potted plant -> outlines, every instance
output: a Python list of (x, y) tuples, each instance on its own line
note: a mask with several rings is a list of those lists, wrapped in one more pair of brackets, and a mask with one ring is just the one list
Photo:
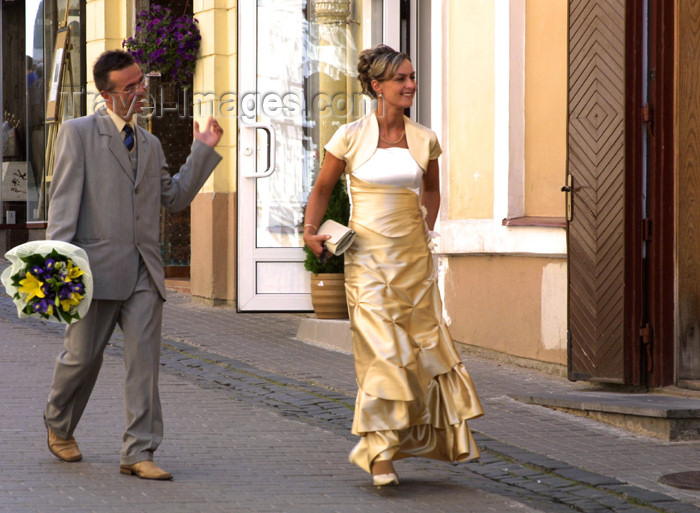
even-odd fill
[(201, 39), (197, 19), (189, 15), (185, 15), (175, 18), (170, 9), (153, 3), (149, 9), (141, 12), (136, 16), (135, 36), (122, 41), (122, 46), (132, 55), (138, 63), (143, 64), (148, 71), (160, 73), (162, 82), (172, 82), (179, 86), (186, 86), (190, 84), (195, 71), (196, 61)]
[[(337, 256), (331, 255), (325, 262), (321, 262), (308, 248), (304, 247), (306, 254), (304, 265), (305, 269), (311, 273), (311, 300), (317, 317), (327, 319), (342, 319), (348, 317), (347, 304), (344, 282), (344, 255)], [(350, 210), (349, 200), (343, 179), (340, 179), (335, 185), (330, 197), (326, 213), (322, 220), (331, 219), (347, 226), (349, 220)]]

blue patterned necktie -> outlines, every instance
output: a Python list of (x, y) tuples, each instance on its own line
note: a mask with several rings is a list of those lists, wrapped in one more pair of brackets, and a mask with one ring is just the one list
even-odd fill
[(124, 140), (124, 144), (130, 152), (134, 146), (134, 135), (132, 127), (127, 123), (122, 130), (125, 135)]

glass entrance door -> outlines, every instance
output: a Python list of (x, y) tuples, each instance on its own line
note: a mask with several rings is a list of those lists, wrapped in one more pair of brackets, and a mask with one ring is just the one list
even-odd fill
[(239, 2), (239, 50), (238, 102), (239, 106), (238, 187), (238, 309), (242, 311), (308, 311), (312, 309), (309, 292), (309, 273), (304, 269), (303, 232), (304, 208), (322, 159), (323, 147), (339, 126), (361, 115), (361, 95), (355, 89), (356, 37), (361, 25), (351, 20), (351, 1), (260, 0)]

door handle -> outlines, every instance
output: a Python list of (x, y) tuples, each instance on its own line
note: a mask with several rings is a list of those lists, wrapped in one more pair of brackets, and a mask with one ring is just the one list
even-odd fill
[(572, 221), (573, 215), (573, 191), (574, 193), (573, 179), (572, 175), (568, 174), (567, 177), (567, 184), (561, 188), (561, 191), (566, 193), (566, 218), (568, 222)]
[[(242, 124), (242, 128), (252, 129), (257, 135), (257, 130), (262, 130), (267, 133), (267, 137), (268, 141), (267, 146), (267, 167), (263, 172), (257, 173), (247, 173), (243, 175), (248, 178), (263, 178), (271, 176), (276, 168), (276, 138), (275, 131), (271, 125), (266, 123), (255, 123), (251, 124)], [(250, 157), (255, 154), (253, 145), (248, 145), (243, 148), (243, 153), (246, 157)]]

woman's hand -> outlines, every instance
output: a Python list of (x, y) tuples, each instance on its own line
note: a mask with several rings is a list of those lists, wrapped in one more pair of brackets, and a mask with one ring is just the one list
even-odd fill
[(320, 258), (321, 254), (324, 250), (323, 243), (331, 237), (327, 235), (318, 235), (313, 233), (309, 230), (305, 230), (303, 239), (305, 244), (317, 258)]
[(331, 237), (324, 235), (317, 235), (318, 227), (326, 211), (330, 196), (333, 188), (345, 169), (345, 162), (337, 158), (329, 152), (327, 152), (322, 166), (313, 188), (309, 196), (305, 213), (305, 222), (303, 236), (304, 243), (312, 252), (316, 257), (320, 258), (323, 249), (323, 243)]

